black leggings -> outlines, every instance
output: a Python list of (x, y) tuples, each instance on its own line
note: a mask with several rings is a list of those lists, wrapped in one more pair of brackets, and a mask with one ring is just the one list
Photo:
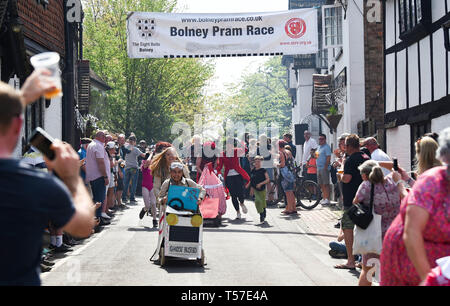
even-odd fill
[(241, 175), (236, 175), (234, 176), (227, 176), (225, 182), (226, 180), (226, 186), (228, 189), (230, 193), (232, 200), (233, 205), (236, 211), (239, 211), (240, 203), (244, 203), (244, 180)]

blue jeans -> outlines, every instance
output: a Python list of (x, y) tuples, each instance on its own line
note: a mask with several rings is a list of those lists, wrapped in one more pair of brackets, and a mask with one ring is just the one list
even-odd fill
[(139, 173), (137, 168), (130, 168), (125, 170), (124, 183), (124, 187), (123, 191), (122, 200), (125, 201), (127, 200), (128, 188), (129, 188), (130, 180), (132, 183), (130, 193), (130, 200), (135, 200), (135, 194), (137, 186), (138, 177), (138, 173)]
[[(103, 203), (106, 197), (106, 192), (105, 179), (102, 177), (90, 182), (92, 192), (93, 196), (93, 200), (96, 204), (98, 202)], [(96, 217), (101, 217), (102, 210), (102, 206), (100, 206), (96, 211)]]

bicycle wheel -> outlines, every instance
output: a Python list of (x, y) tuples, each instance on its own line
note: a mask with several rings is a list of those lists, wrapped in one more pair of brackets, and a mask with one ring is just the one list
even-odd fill
[[(269, 187), (268, 190), (269, 200), (267, 200), (267, 206), (273, 206), (277, 204), (280, 200), (278, 194), (277, 185), (275, 181), (270, 181), (271, 185), (270, 189)], [(272, 198), (272, 200), (269, 199)]]
[(318, 184), (312, 181), (304, 181), (302, 185), (297, 186), (295, 192), (297, 202), (301, 207), (305, 209), (310, 210), (316, 207), (319, 203), (321, 199), (321, 192), (320, 188)]

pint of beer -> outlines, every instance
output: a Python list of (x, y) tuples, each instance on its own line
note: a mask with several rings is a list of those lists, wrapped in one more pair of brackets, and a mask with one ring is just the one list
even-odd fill
[(61, 72), (59, 66), (60, 57), (58, 53), (54, 52), (46, 52), (35, 55), (30, 58), (31, 63), (35, 69), (42, 68), (46, 68), (51, 72), (51, 76), (55, 82), (56, 88), (50, 92), (48, 92), (43, 96), (47, 99), (51, 99), (55, 97), (61, 97), (62, 95)]

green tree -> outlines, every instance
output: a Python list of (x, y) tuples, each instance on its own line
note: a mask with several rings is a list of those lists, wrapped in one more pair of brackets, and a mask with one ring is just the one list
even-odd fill
[(279, 126), (281, 133), (291, 130), (291, 100), (288, 95), (287, 90), (287, 76), (286, 69), (281, 63), (281, 57), (272, 57), (260, 67), (257, 72), (248, 74), (244, 76), (242, 82), (234, 84), (231, 89), (231, 95), (225, 96), (221, 96), (222, 99), (218, 99), (217, 96), (211, 99), (211, 108), (219, 112), (223, 112), (224, 118), (228, 118), (234, 121), (241, 121), (247, 124), (253, 122), (258, 126), (262, 121), (268, 124), (275, 123)]
[(166, 140), (172, 140), (170, 128), (175, 121), (182, 120), (192, 125), (195, 113), (203, 111), (203, 103), (201, 102), (202, 90), (206, 83), (213, 73), (213, 69), (210, 63), (195, 59), (129, 59), (127, 52), (127, 39), (126, 22), (128, 11), (172, 12), (177, 1), (159, 0), (90, 0), (85, 3), (84, 33), (85, 31), (84, 46), (85, 57), (90, 60), (91, 66), (95, 72), (113, 88), (105, 99), (99, 99), (99, 104), (92, 107), (95, 116), (100, 119), (99, 126), (115, 132), (124, 132), (127, 136), (132, 131), (139, 137), (149, 141)]

